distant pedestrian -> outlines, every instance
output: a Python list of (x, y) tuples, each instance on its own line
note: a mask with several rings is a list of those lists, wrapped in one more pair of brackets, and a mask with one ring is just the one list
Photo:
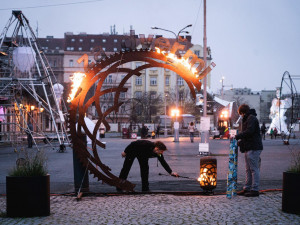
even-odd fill
[(259, 196), (260, 171), (260, 155), (263, 149), (262, 141), (260, 131), (259, 123), (256, 117), (256, 113), (255, 109), (250, 109), (249, 105), (243, 104), (238, 109), (238, 113), (243, 117), (242, 122), (242, 132), (236, 135), (235, 137), (237, 140), (241, 139), (240, 147), (240, 151), (245, 154), (245, 159), (246, 175), (245, 184), (243, 190), (237, 194), (239, 195), (243, 195), (247, 197), (254, 197)]
[(141, 138), (147, 138), (148, 134), (148, 129), (143, 123), (141, 131)]
[(271, 128), (270, 133), (271, 139), (273, 139), (274, 132), (273, 128)]
[(192, 144), (194, 142), (194, 138), (195, 126), (193, 122), (190, 122), (189, 126), (188, 127), (189, 132), (190, 136), (190, 140)]
[(100, 125), (100, 138), (105, 138), (105, 126), (102, 122)]
[(152, 131), (151, 136), (152, 139), (155, 139), (156, 135), (154, 131)]
[[(138, 141), (131, 142), (122, 153), (122, 157), (125, 157), (123, 167), (120, 173), (119, 178), (126, 180), (127, 178), (135, 158), (137, 158), (140, 166), (140, 170), (142, 182), (142, 191), (149, 191), (149, 183), (148, 179), (149, 175), (149, 166), (148, 162), (149, 158), (157, 157), (161, 164), (164, 168), (170, 175), (178, 177), (179, 175), (175, 172), (173, 172), (165, 160), (163, 154), (167, 149), (163, 142), (157, 141), (153, 142), (146, 140), (136, 140)], [(117, 188), (117, 191), (121, 191), (121, 189)]]
[(159, 124), (158, 123), (156, 130), (156, 137), (159, 138), (160, 128), (161, 128)]
[(276, 139), (278, 132), (277, 128), (275, 127), (273, 132), (275, 139)]
[(261, 132), (263, 140), (265, 140), (266, 127), (264, 121), (261, 127)]
[(27, 127), (28, 126), (25, 132), (26, 132), (27, 136), (28, 148), (32, 148), (33, 140), (33, 136), (32, 138), (33, 132), (32, 134), (33, 129), (33, 125), (32, 125), (31, 121), (28, 121)]

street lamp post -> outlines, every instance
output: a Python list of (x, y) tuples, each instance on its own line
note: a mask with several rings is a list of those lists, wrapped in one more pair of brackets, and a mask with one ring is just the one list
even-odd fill
[(166, 138), (168, 134), (167, 132), (166, 123), (167, 118), (167, 114), (166, 110), (167, 112), (166, 101), (167, 94), (166, 93), (164, 97), (165, 107), (165, 112), (164, 127), (164, 137)]
[[(192, 25), (191, 23), (180, 30), (177, 34), (177, 36), (175, 32), (162, 28), (156, 27), (152, 27), (150, 28), (160, 30), (172, 33), (175, 36), (176, 40), (177, 42), (179, 38), (179, 36), (181, 33), (185, 33), (187, 34), (190, 32), (186, 31), (185, 30), (185, 29), (191, 27)], [(176, 74), (175, 86), (176, 102), (176, 108), (178, 111), (178, 75)], [(179, 129), (175, 129), (174, 127), (174, 142), (179, 142)], [(177, 114), (176, 116), (176, 125), (177, 123)]]
[(222, 85), (221, 92), (222, 100), (224, 96), (224, 81), (225, 77), (223, 75), (220, 81)]
[(222, 86), (221, 89), (221, 96), (223, 100), (224, 98), (224, 87), (231, 87), (231, 91), (233, 89), (233, 85), (224, 85), (224, 82), (225, 78), (223, 75), (220, 81)]

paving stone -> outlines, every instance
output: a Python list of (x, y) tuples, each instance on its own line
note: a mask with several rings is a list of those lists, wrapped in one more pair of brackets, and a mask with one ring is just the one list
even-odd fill
[[(230, 200), (227, 199), (225, 195), (211, 196), (180, 196), (167, 194), (153, 195), (129, 195), (98, 197), (93, 196), (85, 197), (80, 201), (76, 201), (75, 197), (59, 195), (51, 196), (51, 215), (47, 217), (19, 218), (14, 218), (0, 217), (0, 224), (173, 224), (274, 224), (300, 224), (300, 215), (288, 214), (281, 211), (281, 192), (269, 192), (257, 198), (246, 198), (242, 196), (238, 196)], [(6, 204), (6, 200), (5, 196), (0, 196), (0, 207), (1, 215), (5, 212)]]

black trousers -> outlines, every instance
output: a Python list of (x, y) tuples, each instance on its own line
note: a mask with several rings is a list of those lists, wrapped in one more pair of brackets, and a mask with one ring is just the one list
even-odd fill
[(137, 158), (140, 166), (140, 171), (142, 183), (142, 191), (145, 191), (149, 190), (149, 181), (148, 183), (149, 171), (148, 158), (144, 157), (130, 157), (126, 156), (124, 162), (123, 167), (118, 178), (126, 180), (128, 176), (130, 170), (135, 159), (136, 158)]
[(32, 144), (33, 140), (31, 135), (27, 135), (28, 147), (28, 148), (32, 148)]

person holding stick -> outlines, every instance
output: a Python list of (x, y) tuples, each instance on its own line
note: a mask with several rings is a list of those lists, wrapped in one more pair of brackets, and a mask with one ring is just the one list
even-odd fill
[[(137, 158), (140, 166), (140, 170), (142, 183), (142, 192), (149, 192), (149, 183), (148, 179), (149, 175), (149, 167), (148, 162), (149, 158), (153, 158), (156, 157), (161, 164), (168, 173), (172, 176), (178, 177), (179, 175), (171, 169), (165, 160), (163, 154), (167, 149), (164, 143), (160, 141), (153, 142), (146, 140), (136, 140), (138, 141), (131, 142), (121, 154), (125, 158), (124, 163), (119, 176), (120, 179), (126, 180), (128, 176), (130, 170), (135, 158)], [(122, 191), (121, 189), (117, 188), (117, 191)]]

